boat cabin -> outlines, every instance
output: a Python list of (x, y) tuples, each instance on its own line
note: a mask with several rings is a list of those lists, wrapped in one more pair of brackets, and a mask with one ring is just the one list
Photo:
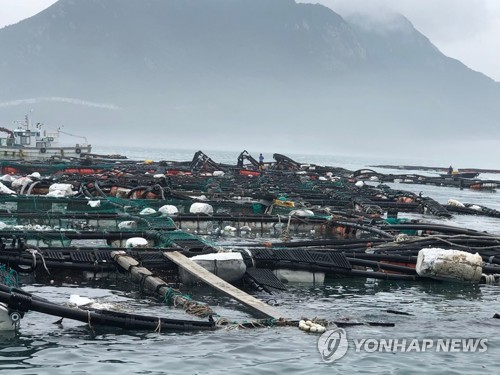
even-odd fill
[(0, 147), (7, 147), (30, 148), (45, 149), (54, 146), (58, 139), (58, 132), (51, 132), (47, 133), (44, 129), (43, 134), (41, 129), (42, 123), (38, 123), (34, 126), (34, 130), (30, 125), (28, 120), (25, 125), (21, 126), (13, 130), (5, 128), (0, 128), (0, 131), (7, 133), (5, 137), (0, 137)]

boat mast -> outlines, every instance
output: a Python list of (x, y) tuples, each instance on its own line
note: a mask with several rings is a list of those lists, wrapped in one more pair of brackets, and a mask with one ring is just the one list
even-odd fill
[(31, 131), (31, 121), (30, 116), (33, 111), (34, 110), (30, 109), (29, 113), (25, 115), (25, 122), (26, 130)]

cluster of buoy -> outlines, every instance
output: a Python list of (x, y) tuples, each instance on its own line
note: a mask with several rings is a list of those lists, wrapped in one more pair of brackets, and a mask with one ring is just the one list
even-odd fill
[(33, 225), (34, 224), (18, 225), (9, 225), (2, 221), (0, 221), (0, 230), (5, 230), (28, 231), (33, 231), (37, 232), (46, 231), (53, 231), (55, 230), (66, 231), (69, 229), (61, 228), (59, 226), (41, 225), (37, 224)]
[(299, 323), (299, 329), (300, 329), (307, 332), (318, 333), (323, 333), (326, 331), (326, 327), (320, 324), (312, 322), (313, 321), (307, 320), (300, 320)]

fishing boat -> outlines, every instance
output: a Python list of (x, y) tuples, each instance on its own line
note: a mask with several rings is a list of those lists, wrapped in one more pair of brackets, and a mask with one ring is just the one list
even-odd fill
[[(42, 130), (43, 124), (40, 123), (32, 124), (27, 114), (24, 122), (18, 124), (16, 128), (12, 130), (5, 127), (0, 127), (0, 160), (17, 160), (21, 159), (26, 161), (41, 160), (68, 158), (81, 158), (91, 152), (91, 145), (88, 144), (86, 138), (63, 132), (59, 129), (53, 130)], [(59, 137), (61, 133), (66, 134), (70, 136), (82, 138), (85, 142), (76, 144), (73, 146), (59, 146)]]

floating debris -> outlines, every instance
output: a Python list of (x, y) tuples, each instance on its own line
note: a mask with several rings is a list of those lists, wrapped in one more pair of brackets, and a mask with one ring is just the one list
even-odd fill
[[(41, 283), (61, 271), (85, 278), (123, 277), (124, 272), (145, 291), (197, 318), (209, 318), (208, 322), (179, 321), (131, 315), (99, 309), (75, 297), (78, 306), (70, 310), (28, 294), (4, 289), (0, 297), (0, 325), (15, 328), (25, 312), (33, 310), (95, 324), (159, 331), (174, 329), (250, 328), (276, 326), (295, 326), (304, 331), (322, 333), (331, 323), (285, 316), (278, 309), (247, 293), (247, 289), (273, 294), (287, 289), (287, 284), (300, 283), (322, 284), (333, 278), (352, 277), (387, 280), (482, 283), (496, 285), (500, 283), (500, 237), (489, 233), (443, 224), (441, 220), (464, 214), (500, 217), (500, 212), (478, 204), (465, 203), (451, 197), (445, 205), (421, 194), (391, 188), (383, 183), (397, 182), (466, 188), (495, 189), (497, 182), (480, 180), (465, 173), (439, 176), (425, 176), (413, 174), (388, 175), (366, 168), (355, 171), (294, 161), (285, 155), (273, 154), (274, 162), (259, 162), (245, 150), (240, 154), (235, 165), (218, 163), (199, 150), (189, 162), (94, 158), (24, 163), (3, 160), (0, 165), (4, 174), (0, 188), (0, 263)], [(223, 317), (213, 318), (215, 311), (204, 302), (192, 300), (186, 291), (201, 280), (241, 303), (262, 319), (243, 322)], [(338, 319), (336, 326), (367, 325), (393, 326), (388, 322), (356, 322)], [(402, 217), (411, 212), (420, 219)], [(392, 314), (411, 315), (406, 313), (386, 310)]]

